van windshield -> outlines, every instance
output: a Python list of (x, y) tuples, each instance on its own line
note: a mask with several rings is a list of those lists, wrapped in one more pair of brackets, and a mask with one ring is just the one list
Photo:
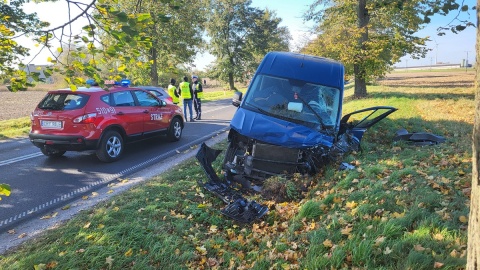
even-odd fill
[(265, 114), (282, 119), (292, 120), (306, 125), (329, 129), (334, 127), (338, 117), (340, 101), (340, 93), (339, 89), (317, 84), (301, 81), (265, 75), (257, 75), (254, 79), (251, 86), (246, 94), (244, 105), (257, 110)]

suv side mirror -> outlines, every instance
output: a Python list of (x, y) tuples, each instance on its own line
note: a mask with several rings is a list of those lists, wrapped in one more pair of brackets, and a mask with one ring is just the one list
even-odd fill
[(166, 101), (162, 100), (160, 100), (160, 107), (165, 107), (167, 105)]
[(242, 100), (242, 97), (243, 93), (239, 91), (236, 91), (233, 96), (232, 101), (232, 105), (237, 106), (235, 107), (239, 107)]

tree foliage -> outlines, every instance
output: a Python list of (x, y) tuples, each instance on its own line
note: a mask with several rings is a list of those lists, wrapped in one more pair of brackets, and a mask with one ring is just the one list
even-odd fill
[[(180, 72), (179, 69), (183, 64), (192, 62), (196, 54), (202, 47), (202, 26), (205, 20), (205, 6), (202, 1), (195, 1), (186, 5), (180, 5), (179, 2), (167, 0), (157, 1), (141, 1), (135, 2), (124, 0), (118, 0), (119, 9), (126, 11), (131, 10), (135, 13), (149, 13), (152, 21), (144, 31), (147, 35), (151, 37), (152, 46), (142, 51), (140, 58), (149, 64), (147, 65), (134, 65), (127, 67), (137, 83), (159, 85), (159, 75), (166, 82), (166, 78), (174, 76)], [(110, 39), (108, 35), (104, 35), (104, 39)], [(123, 54), (130, 54), (130, 51), (124, 51)]]
[(452, 1), (445, 1), (440, 9), (438, 5), (440, 1), (427, 1), (423, 0), (409, 1), (346, 0), (317, 0), (311, 6), (310, 12), (306, 13), (306, 18), (318, 21), (318, 37), (304, 48), (302, 52), (333, 58), (345, 64), (347, 74), (355, 76), (355, 89), (354, 96), (359, 98), (367, 95), (366, 86), (368, 82), (385, 75), (400, 58), (408, 54), (415, 58), (424, 57), (428, 51), (425, 44), (429, 37), (419, 37), (415, 34), (427, 23), (432, 15), (441, 11), (447, 15), (448, 11), (461, 7)]
[(258, 58), (270, 50), (288, 50), (288, 44), (289, 34), (287, 29), (279, 26), (281, 19), (277, 18), (274, 13), (251, 7), (251, 0), (212, 0), (209, 5), (210, 9), (210, 14), (206, 26), (207, 32), (210, 38), (210, 51), (217, 58), (211, 71), (213, 76), (229, 84), (230, 89), (235, 89), (234, 84), (235, 80), (242, 80), (246, 78), (246, 74), (251, 73), (254, 68), (259, 62)]
[(9, 76), (13, 77), (12, 84), (13, 89), (22, 89), (27, 85), (26, 78), (22, 72), (18, 72), (15, 66), (21, 64), (21, 59), (24, 57), (29, 55), (29, 49), (23, 46), (14, 39), (24, 35), (28, 35), (38, 42), (41, 42), (41, 33), (37, 30), (46, 27), (50, 24), (40, 21), (35, 14), (28, 14), (23, 11), (22, 5), (29, 1), (23, 0), (12, 0), (8, 5), (5, 3), (0, 4), (0, 74), (9, 74)]
[[(142, 50), (147, 50), (152, 47), (152, 38), (143, 30), (154, 23), (149, 13), (135, 13), (119, 9), (118, 0), (93, 0), (87, 3), (69, 0), (64, 0), (68, 3), (69, 10), (73, 6), (81, 10), (80, 14), (61, 25), (53, 28), (48, 28), (48, 24), (39, 21), (35, 14), (23, 14), (22, 4), (30, 1), (20, 0), (13, 0), (8, 4), (3, 4), (1, 8), (7, 11), (1, 18), (3, 26), (1, 40), (3, 47), (3, 58), (10, 61), (0, 62), (0, 70), (10, 77), (11, 89), (15, 91), (26, 87), (27, 75), (36, 78), (35, 74), (28, 74), (21, 70), (22, 64), (19, 57), (28, 55), (28, 50), (16, 44), (15, 38), (24, 35), (33, 37), (38, 42), (38, 46), (51, 52), (52, 56), (47, 60), (53, 64), (49, 69), (43, 71), (48, 76), (54, 71), (62, 73), (71, 89), (75, 90), (78, 85), (84, 85), (87, 78), (94, 78), (101, 86), (108, 73), (108, 79), (117, 79), (126, 77), (129, 71), (126, 67), (142, 63), (140, 58)], [(77, 33), (70, 25), (79, 18), (84, 18), (88, 23)], [(104, 42), (101, 38), (104, 34), (111, 37), (113, 42)], [(118, 64), (114, 66), (108, 66), (109, 59), (115, 59)], [(63, 53), (68, 53), (69, 57), (65, 58), (67, 62), (60, 62)], [(10, 16), (14, 13), (18, 13), (22, 16)], [(21, 69), (16, 69), (15, 65), (19, 65)], [(105, 67), (109, 67), (106, 74)], [(129, 51), (128, 55), (122, 52)], [(64, 52), (66, 46), (69, 50)]]

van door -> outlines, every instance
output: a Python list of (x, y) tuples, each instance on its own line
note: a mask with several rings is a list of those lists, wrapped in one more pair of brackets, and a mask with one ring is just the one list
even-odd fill
[(388, 106), (376, 106), (352, 112), (343, 116), (340, 122), (340, 130), (338, 134), (339, 136), (347, 131), (351, 131), (356, 138), (360, 141), (362, 139), (363, 135), (367, 129), (374, 125), (385, 118), (389, 115), (397, 110), (396, 108)]

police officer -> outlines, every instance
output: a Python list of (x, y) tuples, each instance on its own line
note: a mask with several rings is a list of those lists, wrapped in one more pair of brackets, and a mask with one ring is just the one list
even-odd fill
[(187, 105), (189, 109), (190, 122), (194, 122), (192, 108), (192, 104), (193, 92), (189, 82), (188, 81), (188, 77), (185, 76), (183, 79), (185, 80), (179, 84), (179, 93), (183, 100), (184, 108), (184, 112), (185, 120), (187, 120)]
[(195, 76), (192, 76), (192, 80), (193, 84), (192, 83), (192, 88), (194, 95), (194, 107), (196, 114), (195, 120), (201, 120), (201, 100), (203, 97), (203, 89), (202, 85), (199, 81), (197, 76), (193, 75)]
[(178, 104), (179, 102), (179, 95), (176, 88), (175, 83), (176, 85), (176, 80), (173, 78), (171, 78), (170, 81), (170, 85), (168, 87), (168, 93), (172, 98), (174, 104)]

